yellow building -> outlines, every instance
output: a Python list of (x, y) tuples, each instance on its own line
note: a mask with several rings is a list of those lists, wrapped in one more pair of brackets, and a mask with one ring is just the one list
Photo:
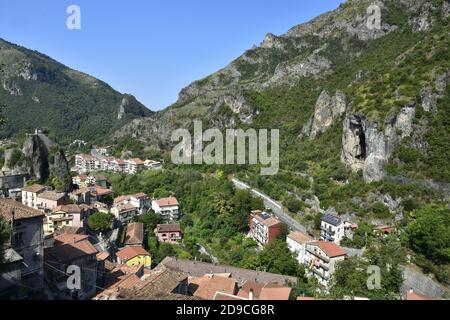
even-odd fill
[(132, 267), (133, 266), (142, 265), (147, 268), (151, 268), (151, 256), (144, 248), (139, 246), (129, 247), (124, 248), (117, 252), (118, 263), (127, 265)]

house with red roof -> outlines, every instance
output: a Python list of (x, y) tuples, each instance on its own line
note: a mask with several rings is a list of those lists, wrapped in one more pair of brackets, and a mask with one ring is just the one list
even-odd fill
[(249, 235), (256, 241), (261, 245), (265, 245), (272, 241), (277, 237), (280, 232), (281, 228), (281, 221), (267, 213), (258, 210), (252, 212), (250, 216), (249, 222), (249, 226), (250, 230)]
[(306, 250), (305, 263), (309, 269), (312, 274), (317, 278), (320, 284), (327, 286), (330, 279), (335, 270), (338, 263), (346, 259), (346, 254), (344, 250), (333, 242), (323, 241), (314, 241), (306, 244)]
[(177, 220), (179, 219), (181, 214), (180, 212), (178, 200), (174, 197), (168, 197), (170, 198), (165, 198), (159, 199), (152, 201), (152, 210), (157, 214), (161, 215), (164, 219), (169, 220)]
[(151, 257), (149, 253), (141, 246), (129, 246), (124, 248), (123, 248), (116, 253), (117, 263), (121, 264), (125, 264), (131, 267), (135, 266), (139, 266), (141, 265), (147, 268), (151, 268)]

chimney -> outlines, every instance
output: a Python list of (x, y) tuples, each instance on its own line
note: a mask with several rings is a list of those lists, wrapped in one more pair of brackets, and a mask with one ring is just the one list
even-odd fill
[(254, 293), (253, 289), (250, 289), (249, 294), (249, 298), (248, 298), (251, 302), (253, 299)]

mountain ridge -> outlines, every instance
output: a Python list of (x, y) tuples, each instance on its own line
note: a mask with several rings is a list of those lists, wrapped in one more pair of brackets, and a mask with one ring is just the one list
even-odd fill
[[(5, 114), (10, 121), (2, 132), (2, 137), (10, 137), (22, 130), (33, 132), (35, 128), (42, 127), (48, 128), (60, 140), (67, 143), (79, 138), (89, 141), (94, 141), (100, 136), (105, 136), (117, 129), (128, 121), (140, 117), (150, 116), (154, 113), (148, 109), (132, 96), (115, 91), (110, 85), (103, 81), (82, 72), (74, 70), (44, 54), (0, 39), (0, 102), (6, 106)], [(124, 105), (128, 108), (123, 109)]]

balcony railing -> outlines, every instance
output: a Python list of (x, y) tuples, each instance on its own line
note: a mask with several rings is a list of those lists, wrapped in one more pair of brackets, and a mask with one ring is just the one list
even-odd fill
[(322, 260), (326, 262), (327, 263), (331, 262), (329, 261), (331, 260), (327, 257), (320, 254), (316, 252), (312, 249), (308, 248), (306, 248), (306, 251)]

